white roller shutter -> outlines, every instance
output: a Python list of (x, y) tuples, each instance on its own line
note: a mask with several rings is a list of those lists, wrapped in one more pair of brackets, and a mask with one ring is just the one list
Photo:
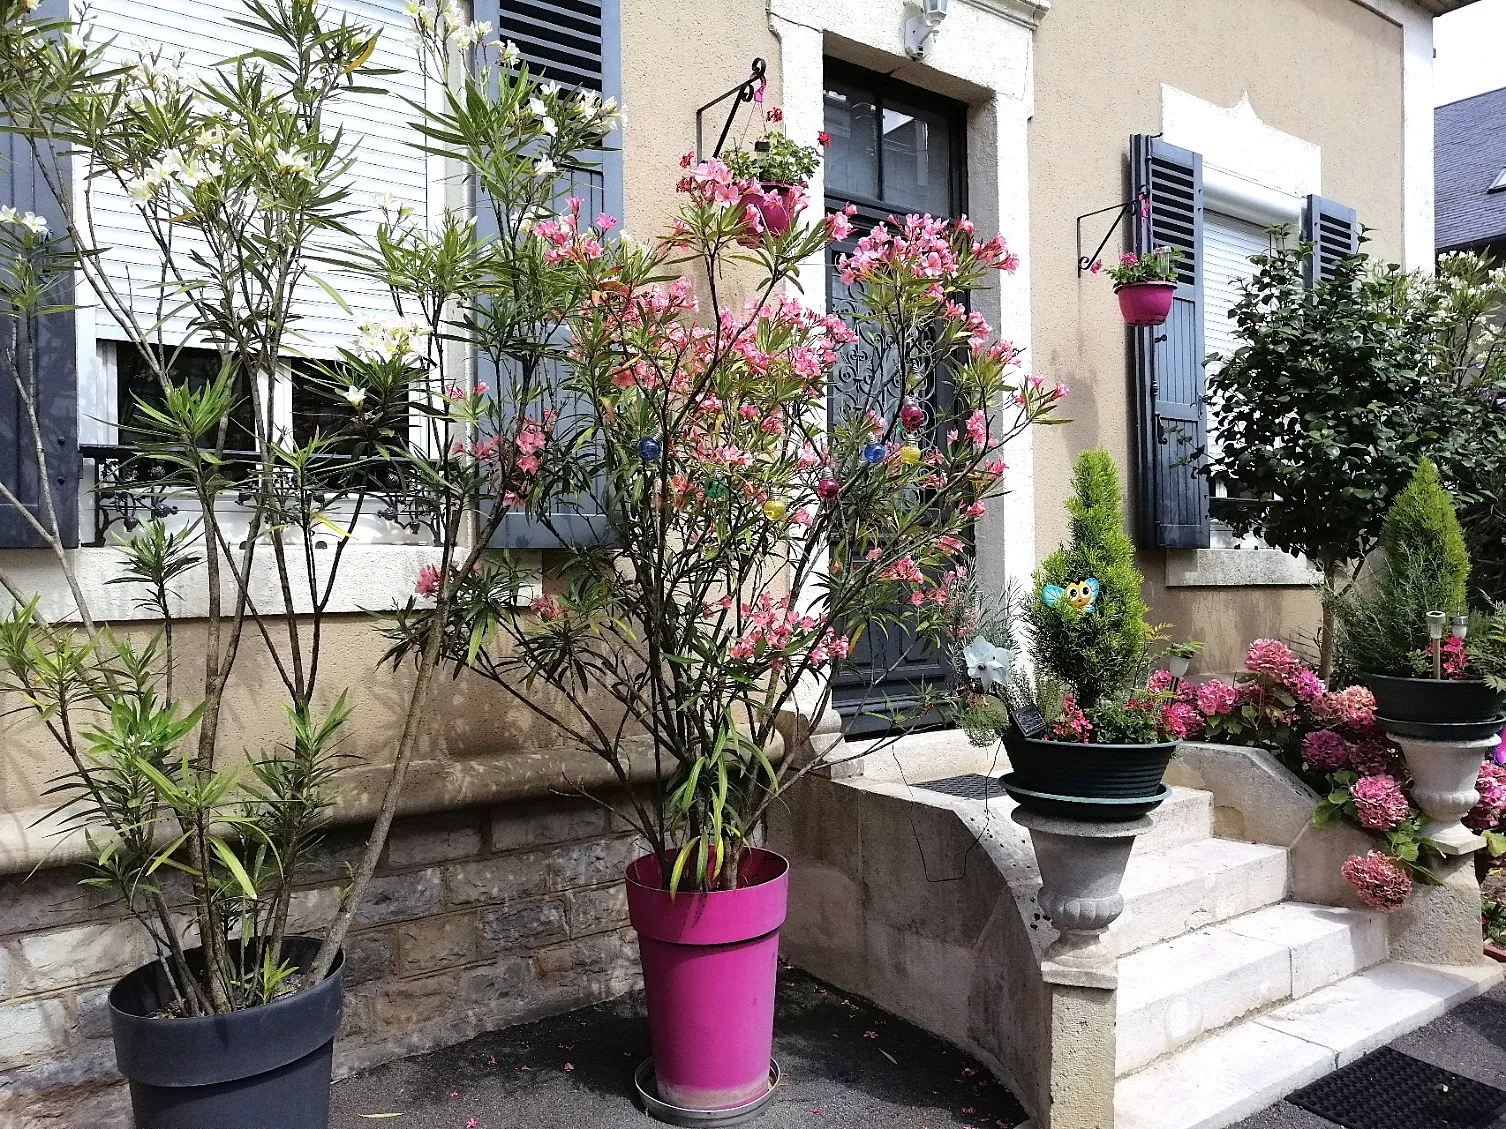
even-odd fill
[[(355, 203), (364, 209), (383, 193), (411, 206), (420, 221), (430, 216), (429, 159), (411, 146), (414, 135), (406, 124), (413, 112), (402, 100), (425, 101), (425, 85), (416, 65), (414, 34), (402, 0), (326, 0), (330, 11), (382, 32), (372, 63), (398, 71), (370, 84), (385, 87), (387, 93), (346, 95), (329, 116), (329, 129), (343, 125), (347, 139), (356, 142), (357, 160), (348, 177), (356, 192)], [(182, 55), (186, 68), (205, 66), (245, 51), (253, 34), (228, 22), (246, 12), (236, 0), (91, 0), (87, 15), (96, 39), (114, 38), (119, 59), (134, 59), (136, 49), (161, 48), (168, 59)], [(116, 186), (99, 179), (93, 185), (97, 243), (112, 248), (104, 260), (118, 290), (131, 292), (141, 325), (151, 325), (156, 319), (160, 258), (135, 209)], [(338, 344), (349, 343), (358, 322), (395, 313), (389, 298), (381, 288), (315, 265), (311, 268), (343, 297), (355, 314), (347, 314), (322, 288), (311, 282), (300, 288), (298, 337), (289, 343), (292, 352), (329, 357)], [(102, 310), (94, 320), (99, 337), (118, 338), (126, 335)], [(375, 232), (372, 218), (353, 217), (351, 225), (364, 240)], [(181, 320), (168, 334), (170, 340), (182, 340)]]
[[(1270, 239), (1266, 228), (1260, 224), (1209, 211), (1204, 214), (1204, 303), (1203, 308), (1205, 348), (1208, 354), (1231, 355), (1240, 344), (1230, 312), (1241, 297), (1240, 284), (1252, 277), (1256, 269), (1250, 258), (1270, 250)], [(1213, 548), (1256, 547), (1261, 543), (1254, 537), (1236, 539), (1224, 522), (1214, 521), (1211, 535)], [(1220, 450), (1218, 431), (1219, 405), (1215, 402), (1208, 407), (1207, 447), (1210, 457), (1216, 458)], [(1211, 490), (1215, 497), (1227, 496), (1224, 483), (1214, 481)]]

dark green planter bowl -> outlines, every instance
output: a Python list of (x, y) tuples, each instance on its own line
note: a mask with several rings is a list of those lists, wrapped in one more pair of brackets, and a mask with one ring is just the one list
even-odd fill
[(1170, 794), (1170, 787), (1160, 783), (1155, 794), (1145, 797), (1129, 799), (1114, 798), (1110, 799), (1064, 796), (1042, 793), (1020, 787), (1015, 780), (1017, 773), (1009, 773), (998, 780), (1004, 791), (1022, 807), (1043, 815), (1069, 819), (1102, 822), (1130, 821), (1147, 814), (1161, 804)]
[(1085, 800), (1144, 802), (1158, 795), (1166, 768), (1179, 745), (1177, 740), (1144, 745), (1092, 744), (1027, 738), (1013, 731), (1004, 739), (1013, 771), (1010, 778), (1018, 789), (1046, 796), (1080, 798)]
[(1404, 723), (1421, 723), (1433, 725), (1489, 724), (1506, 714), (1506, 696), (1482, 681), (1399, 677), (1361, 673), (1360, 680), (1376, 697), (1378, 717)]

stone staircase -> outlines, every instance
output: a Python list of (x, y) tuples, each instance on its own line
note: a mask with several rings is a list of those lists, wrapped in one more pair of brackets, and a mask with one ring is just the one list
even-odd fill
[(1211, 793), (1179, 787), (1155, 814), (1155, 828), (1138, 840), (1123, 882), (1126, 910), (1113, 929), (1120, 942), (1116, 1051), (1115, 1129), (1221, 1129), (1435, 1017), (1501, 979), (1497, 967), (1424, 965), (1388, 960), (1388, 923), (1384, 915), (1288, 900), (1288, 849), (1215, 838)]

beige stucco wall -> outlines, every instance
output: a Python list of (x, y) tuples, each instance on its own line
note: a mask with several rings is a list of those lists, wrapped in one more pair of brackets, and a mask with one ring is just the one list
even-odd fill
[[(1322, 146), (1322, 194), (1357, 208), (1361, 222), (1373, 228), (1370, 253), (1395, 260), (1402, 253), (1402, 28), (1354, 0), (1115, 0), (1060, 0), (1036, 31), (1035, 111), (1030, 132), (1033, 369), (1072, 384), (1068, 426), (1041, 430), (1036, 436), (1038, 553), (1048, 553), (1067, 531), (1063, 500), (1075, 454), (1101, 442), (1118, 458), (1132, 495), (1132, 430), (1128, 339), (1106, 279), (1076, 273), (1075, 216), (1122, 201), (1129, 195), (1128, 140), (1131, 133), (1160, 131), (1162, 83), (1221, 106), (1234, 106), (1246, 92), (1257, 115), (1269, 126)], [(1319, 613), (1315, 595), (1304, 589), (1165, 588), (1163, 553), (1142, 558), (1156, 619), (1174, 623), (1177, 638), (1198, 637), (1208, 642), (1200, 664), (1210, 670), (1236, 666), (1242, 646), (1253, 638), (1313, 631)], [(1098, 217), (1083, 234), (1095, 244), (1108, 217)], [(1116, 238), (1104, 255), (1124, 249)]]

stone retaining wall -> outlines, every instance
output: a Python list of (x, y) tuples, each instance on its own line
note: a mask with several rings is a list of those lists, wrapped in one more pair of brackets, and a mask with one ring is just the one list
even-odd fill
[[(628, 924), (621, 872), (642, 848), (600, 805), (553, 799), (399, 820), (348, 943), (344, 1018), (336, 1055), (336, 1073), (346, 1073), (528, 1019), (583, 1006), (630, 991), (638, 980), (636, 945)], [(140, 927), (99, 895), (77, 885), (81, 870), (62, 868), (0, 879), (0, 1129), (129, 1129), (128, 1102), (114, 1066), (106, 997), (111, 982), (150, 956)], [(337, 908), (340, 888), (360, 855), (365, 828), (336, 829), (295, 900), (294, 919), (305, 928), (330, 920)]]

